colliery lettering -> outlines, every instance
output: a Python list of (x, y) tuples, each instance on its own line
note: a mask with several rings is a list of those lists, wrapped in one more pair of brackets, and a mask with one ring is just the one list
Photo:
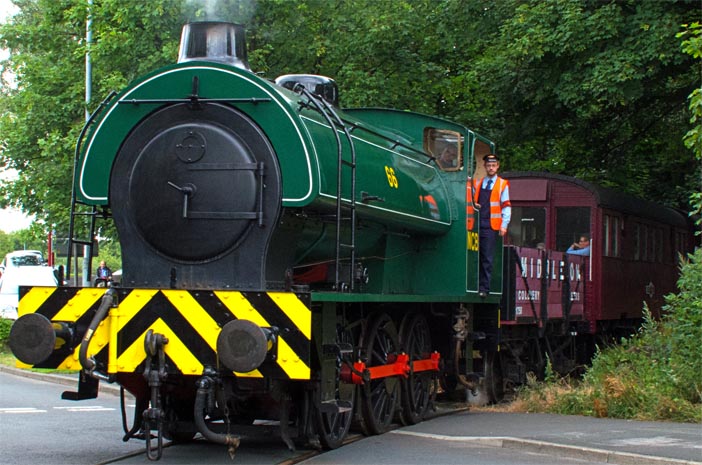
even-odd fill
[[(554, 260), (542, 260), (541, 258), (525, 257), (521, 257), (522, 269), (522, 276), (525, 278), (532, 278), (541, 279), (545, 274), (549, 279), (562, 281), (565, 279), (566, 265), (564, 261)], [(574, 263), (569, 263), (567, 271), (570, 281), (581, 281), (581, 267)]]
[(517, 290), (517, 301), (540, 301), (540, 291), (534, 290), (527, 291), (525, 290)]

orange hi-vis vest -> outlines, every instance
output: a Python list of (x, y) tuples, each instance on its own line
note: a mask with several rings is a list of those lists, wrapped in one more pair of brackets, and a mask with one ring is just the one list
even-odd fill
[[(500, 230), (502, 222), (502, 209), (511, 205), (510, 201), (501, 202), (501, 197), (503, 192), (509, 185), (508, 181), (498, 176), (495, 181), (495, 186), (493, 186), (490, 197), (490, 225), (493, 230)], [(470, 195), (470, 189), (468, 189), (467, 196), (467, 204), (466, 208), (467, 220), (467, 229), (472, 231), (474, 223), (473, 216), (474, 210), (472, 204), (475, 203), (477, 204), (482, 186), (482, 179), (478, 180), (473, 180), (473, 202), (471, 202)]]

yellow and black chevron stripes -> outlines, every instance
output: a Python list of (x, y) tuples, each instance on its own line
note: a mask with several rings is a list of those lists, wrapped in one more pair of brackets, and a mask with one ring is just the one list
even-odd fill
[[(206, 366), (217, 367), (217, 338), (223, 325), (234, 319), (247, 319), (262, 327), (278, 327), (277, 354), (251, 373), (237, 373), (238, 376), (298, 379), (310, 379), (311, 315), (308, 295), (279, 292), (200, 291), (143, 289), (117, 289), (119, 306), (110, 310), (108, 316), (96, 330), (91, 341), (88, 353), (104, 365), (109, 373), (138, 371), (146, 358), (144, 339), (148, 330), (164, 335), (169, 341), (164, 347), (169, 367), (186, 375), (200, 375)], [(80, 369), (77, 341), (81, 339), (106, 290), (102, 288), (34, 288), (21, 288), (20, 315), (37, 312), (54, 322), (69, 323), (76, 329), (77, 337), (70, 348), (62, 341), (57, 341), (56, 349), (50, 358), (35, 367)]]

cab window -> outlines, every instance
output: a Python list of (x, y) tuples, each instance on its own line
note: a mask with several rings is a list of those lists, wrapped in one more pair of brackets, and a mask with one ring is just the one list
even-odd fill
[(463, 138), (461, 134), (454, 131), (432, 128), (426, 128), (424, 132), (424, 148), (427, 153), (434, 157), (437, 167), (444, 171), (457, 171), (462, 169), (463, 161)]

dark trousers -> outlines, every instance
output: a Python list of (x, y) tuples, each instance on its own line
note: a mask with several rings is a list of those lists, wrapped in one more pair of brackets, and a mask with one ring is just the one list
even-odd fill
[(489, 292), (490, 288), (490, 284), (493, 265), (493, 258), (499, 232), (490, 228), (482, 228), (481, 226), (479, 233), (479, 252), (480, 258), (479, 281), (479, 291)]

